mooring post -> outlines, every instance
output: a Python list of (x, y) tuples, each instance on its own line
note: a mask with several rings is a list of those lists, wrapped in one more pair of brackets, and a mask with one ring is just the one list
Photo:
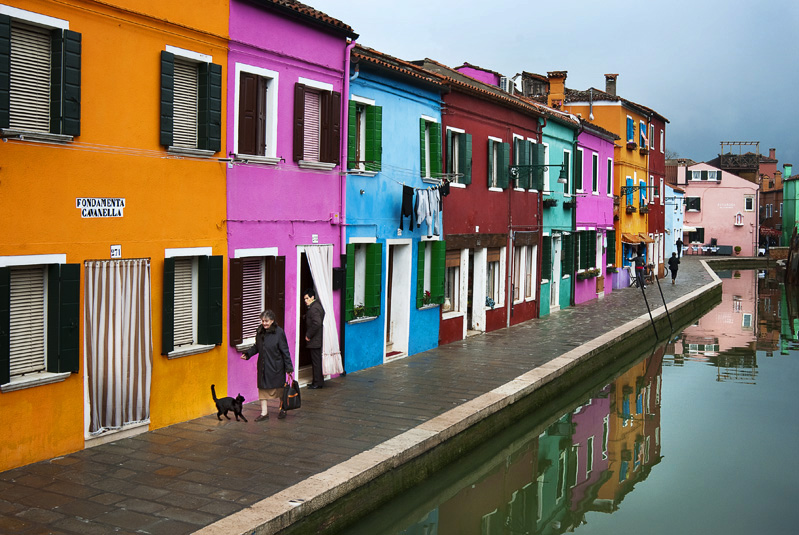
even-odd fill
[(654, 278), (657, 283), (663, 303), (671, 329), (671, 332), (673, 332), (673, 325), (670, 316), (662, 290), (662, 288), (659, 282), (659, 279), (656, 274), (653, 273)]

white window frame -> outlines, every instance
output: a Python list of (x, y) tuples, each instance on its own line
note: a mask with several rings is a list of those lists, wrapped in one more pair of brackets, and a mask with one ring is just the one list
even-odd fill
[[(495, 303), (494, 308), (501, 308), (505, 306), (505, 283), (504, 285), (506, 270), (506, 246), (503, 246), (499, 248), (500, 250), (500, 258), (498, 264), (498, 277), (495, 278), (496, 284), (496, 289), (495, 293), (498, 297), (494, 298), (494, 295), (489, 295), (488, 289), (486, 287), (486, 298), (490, 297), (494, 299)], [(488, 272), (490, 263), (495, 263), (486, 261), (486, 283), (489, 279)], [(489, 311), (492, 308), (487, 306), (484, 308)], [(488, 248), (486, 248), (486, 253), (487, 255)]]
[(663, 129), (661, 129), (660, 132), (660, 151), (661, 153), (665, 153), (665, 133)]
[(749, 212), (755, 211), (754, 210), (754, 195), (745, 195), (744, 198), (744, 211)]
[[(527, 137), (526, 140), (533, 143), (533, 144), (537, 144), (539, 142), (534, 138)], [(533, 184), (531, 183), (531, 188), (527, 191), (530, 192), (537, 192), (539, 191), (532, 187)], [(546, 186), (544, 189), (546, 190)], [(532, 181), (531, 182), (535, 182), (533, 181)]]
[[(526, 246), (524, 253), (525, 265), (524, 298), (527, 301), (532, 301), (536, 299), (537, 291), (537, 286), (536, 281), (538, 267), (537, 263), (538, 257), (538, 245), (533, 245), (531, 246)], [(527, 280), (530, 279), (530, 294), (527, 293)]]
[(197, 343), (198, 335), (198, 285), (199, 257), (204, 256), (210, 257), (213, 254), (212, 247), (190, 247), (188, 248), (175, 248), (165, 249), (164, 254), (164, 258), (189, 258), (192, 262), (192, 308), (191, 312), (192, 328), (192, 343), (180, 345), (174, 344), (174, 348), (166, 357), (170, 359), (205, 352), (214, 348), (215, 346), (211, 344), (201, 344)]
[(612, 198), (614, 195), (614, 184), (613, 180), (614, 170), (614, 163), (612, 158), (607, 158), (607, 169), (608, 175), (606, 178), (606, 182), (608, 187), (607, 196)]
[[(512, 134), (512, 141), (513, 159), (512, 161), (514, 165), (519, 165), (519, 150), (516, 150), (517, 145), (516, 142), (518, 139), (520, 147), (524, 147), (525, 143), (525, 137), (517, 134)], [(516, 184), (512, 187), (516, 191), (525, 191), (524, 188), (519, 188)], [(523, 171), (527, 172), (528, 170)]]
[(576, 150), (577, 155), (574, 159), (579, 159), (581, 162), (581, 175), (578, 183), (576, 175), (572, 178), (576, 183), (575, 191), (578, 193), (584, 193), (585, 190), (583, 181), (585, 173), (585, 152), (583, 148), (578, 147)]
[(553, 193), (550, 187), (550, 178), (549, 159), (550, 157), (549, 144), (542, 141), (542, 145), (544, 146), (544, 166), (545, 166), (543, 174), (544, 178), (544, 195)]
[[(564, 197), (571, 197), (571, 183), (576, 180), (574, 174), (574, 170), (572, 164), (572, 151), (569, 149), (563, 149), (563, 165), (567, 171), (567, 183), (563, 185), (564, 187), (563, 194), (564, 192)], [(584, 160), (583, 165), (584, 167)]]
[(462, 273), (468, 273), (469, 259), (469, 254), (470, 250), (468, 248), (459, 250), (460, 257), (459, 266), (446, 268), (447, 273), (445, 276), (445, 284), (449, 287), (449, 269), (457, 269), (457, 282), (453, 288), (453, 293), (451, 297), (451, 307), (449, 311), (445, 312), (442, 311), (442, 320), (452, 319), (452, 318), (465, 316), (467, 311), (468, 303), (467, 297), (468, 293), (468, 277), (462, 277)]
[[(366, 266), (366, 251), (367, 245), (376, 243), (376, 238), (372, 237), (351, 237), (347, 243), (355, 245), (354, 272), (353, 307), (361, 306), (365, 306), (365, 288)], [(355, 318), (359, 320), (364, 318)], [(373, 316), (367, 316), (370, 318)]]
[(501, 167), (502, 163), (499, 161), (498, 154), (498, 149), (500, 144), (504, 143), (503, 139), (492, 136), (488, 136), (488, 141), (491, 142), (492, 157), (493, 163), (493, 168), (488, 170), (491, 179), (490, 182), (491, 186), (488, 187), (488, 191), (493, 192), (503, 192), (503, 189), (498, 186), (498, 176), (501, 171)]
[[(308, 160), (304, 159), (305, 153), (308, 149), (304, 146), (304, 151), (303, 158), (297, 162), (298, 167), (305, 169), (324, 170), (331, 170), (335, 168), (337, 164), (330, 162), (325, 162), (321, 161), (322, 135), (320, 124), (319, 141), (316, 150), (320, 155), (320, 159), (316, 160)], [(311, 90), (320, 94), (320, 110), (319, 108), (320, 118), (322, 113), (321, 104), (321, 92), (327, 92), (331, 93), (335, 90), (333, 84), (303, 77), (299, 77), (298, 82)]]
[[(233, 146), (237, 152), (237, 156), (249, 162), (264, 163), (275, 165), (281, 160), (277, 157), (277, 121), (279, 78), (279, 72), (238, 62), (235, 65), (234, 124), (234, 141)], [(239, 123), (240, 75), (243, 71), (265, 79), (267, 88), (266, 105), (266, 123), (264, 127), (266, 146), (265, 155), (249, 155), (238, 152), (239, 144)]]
[(600, 187), (599, 182), (599, 171), (598, 167), (599, 163), (599, 154), (596, 152), (591, 152), (591, 165), (592, 195), (599, 195), (599, 191)]
[[(451, 168), (447, 168), (447, 173), (453, 174), (457, 174), (461, 172), (458, 166), (459, 164), (459, 136), (466, 134), (466, 131), (462, 129), (453, 127), (446, 127), (447, 132), (452, 132), (452, 147), (453, 154), (447, 154), (447, 158), (451, 163)], [(465, 188), (466, 184), (459, 182), (460, 177), (454, 177), (452, 182), (450, 183), (450, 187)], [(446, 143), (446, 133), (442, 142), (442, 143)]]
[[(263, 310), (263, 303), (265, 299), (265, 275), (266, 257), (278, 257), (278, 247), (269, 247), (267, 248), (255, 248), (235, 249), (233, 258), (239, 259), (258, 258), (261, 260), (262, 279), (261, 297), (262, 305), (261, 310)], [(236, 346), (239, 351), (243, 350), (251, 346), (255, 343), (255, 337), (243, 338), (241, 345)]]

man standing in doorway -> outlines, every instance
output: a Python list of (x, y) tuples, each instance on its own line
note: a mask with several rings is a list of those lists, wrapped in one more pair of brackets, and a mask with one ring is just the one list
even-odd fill
[(679, 236), (676, 242), (677, 256), (678, 260), (681, 256), (681, 249), (682, 251), (683, 242)]
[(304, 293), (303, 298), (308, 308), (305, 315), (306, 325), (306, 331), (305, 335), (306, 345), (309, 351), (312, 365), (312, 384), (307, 388), (314, 389), (323, 388), (324, 377), (322, 371), (323, 324), (325, 312), (321, 304), (316, 298), (316, 293), (314, 288), (309, 288)]

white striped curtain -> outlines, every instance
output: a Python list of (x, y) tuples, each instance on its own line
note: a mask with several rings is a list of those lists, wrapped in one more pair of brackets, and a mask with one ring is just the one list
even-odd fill
[(91, 435), (148, 420), (153, 349), (151, 330), (150, 265), (148, 258), (131, 260), (89, 261), (85, 262), (84, 352), (86, 363), (91, 420), (89, 430)]

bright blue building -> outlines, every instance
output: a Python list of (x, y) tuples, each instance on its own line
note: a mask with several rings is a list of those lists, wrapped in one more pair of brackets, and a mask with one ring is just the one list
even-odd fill
[[(440, 306), (444, 299), (444, 275), (445, 253), (439, 200), (441, 180), (441, 78), (408, 63), (357, 44), (351, 55), (353, 65), (349, 93), (348, 145), (345, 218), (346, 230), (346, 273), (344, 343), (345, 368), (350, 372), (382, 364), (387, 361), (428, 350), (438, 345)], [(416, 224), (416, 201), (428, 207), (430, 226), (424, 221), (420, 229)], [(405, 205), (413, 215), (401, 217)]]

